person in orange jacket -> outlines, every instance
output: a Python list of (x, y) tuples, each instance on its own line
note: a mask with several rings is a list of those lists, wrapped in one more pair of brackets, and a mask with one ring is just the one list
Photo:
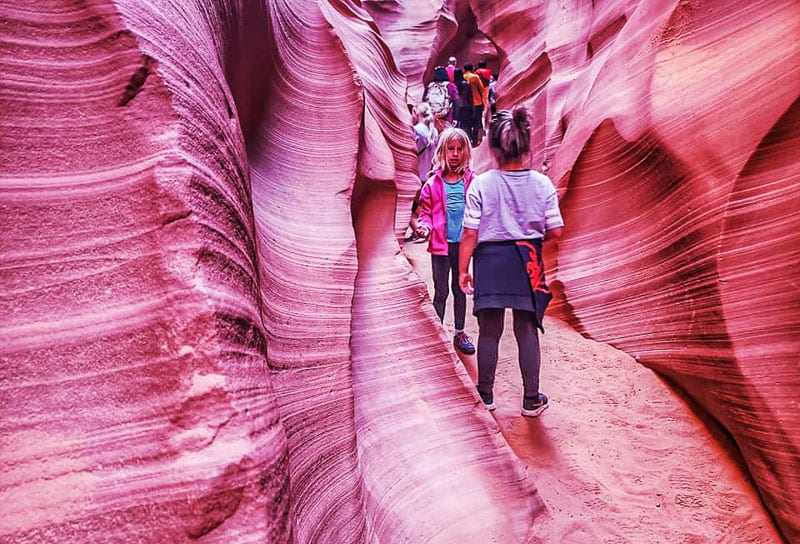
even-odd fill
[(471, 143), (473, 147), (478, 145), (482, 139), (483, 131), (484, 93), (484, 86), (479, 75), (474, 70), (474, 66), (470, 63), (464, 64), (464, 79), (469, 83), (472, 94), (473, 116), (473, 121), (470, 127), (471, 131), (469, 135)]

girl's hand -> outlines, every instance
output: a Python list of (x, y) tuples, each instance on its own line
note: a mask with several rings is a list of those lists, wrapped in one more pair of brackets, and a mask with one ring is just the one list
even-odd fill
[(472, 275), (467, 272), (459, 274), (459, 285), (462, 291), (466, 294), (472, 295), (474, 291), (473, 280)]
[(430, 229), (425, 225), (419, 225), (415, 231), (416, 235), (424, 239), (428, 238), (430, 234)]

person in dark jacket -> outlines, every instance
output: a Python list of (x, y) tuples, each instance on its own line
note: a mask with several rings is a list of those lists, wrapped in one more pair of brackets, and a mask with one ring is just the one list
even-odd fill
[(456, 69), (454, 73), (454, 81), (458, 94), (458, 102), (455, 107), (453, 117), (455, 125), (469, 135), (473, 133), (474, 119), (474, 110), (472, 104), (472, 94), (470, 86), (464, 77), (464, 73), (462, 69)]

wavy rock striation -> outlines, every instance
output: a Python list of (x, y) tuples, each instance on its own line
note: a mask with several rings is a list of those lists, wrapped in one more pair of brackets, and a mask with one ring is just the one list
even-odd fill
[[(733, 435), (770, 511), (789, 540), (800, 540), (800, 464), (800, 428), (794, 416), (800, 401), (797, 355), (800, 351), (800, 317), (796, 270), (800, 249), (792, 240), (800, 206), (797, 194), (800, 167), (790, 150), (800, 136), (797, 114), (800, 91), (800, 6), (795, 2), (536, 2), (444, 2), (441, 10), (456, 14), (457, 36), (475, 27), (493, 43), (500, 57), (499, 108), (524, 103), (535, 117), (532, 166), (548, 168), (562, 195), (562, 208), (569, 226), (558, 255), (549, 247), (550, 275), (559, 294), (553, 310), (588, 336), (621, 347), (686, 391)], [(487, 152), (480, 147), (476, 160), (479, 170), (492, 164)], [(395, 48), (401, 67), (409, 63), (410, 50)], [(439, 41), (450, 40), (450, 29)]]
[(180, 541), (212, 534), (218, 541), (258, 541), (289, 533), (287, 440), (267, 371), (265, 333), (261, 323), (255, 234), (244, 144), (214, 39), (225, 34), (196, 10), (139, 3), (49, 2), (34, 10), (11, 1), (0, 4), (4, 30), (0, 52), (2, 67), (2, 241), (2, 426), (0, 494), (5, 511), (0, 520), (0, 540), (18, 542)]
[(531, 541), (546, 513), (534, 485), (481, 407), (463, 367), (456, 364), (421, 284), (396, 243), (417, 185), (406, 102), (418, 95), (429, 69), (453, 48), (495, 52), (500, 60), (500, 106), (526, 103), (536, 118), (534, 165), (545, 164), (560, 189), (568, 230), (558, 253), (549, 247), (551, 274), (559, 293), (554, 310), (588, 336), (619, 346), (684, 389), (733, 435), (768, 507), (788, 541), (800, 541), (800, 430), (795, 416), (800, 398), (797, 246), (800, 124), (800, 8), (796, 2), (547, 2), (221, 1), (54, 0), (31, 7), (0, 0), (0, 149), (0, 397), (4, 411), (0, 420), (0, 541), (21, 542), (394, 542)]
[[(442, 339), (422, 283), (399, 253), (396, 232), (407, 223), (409, 203), (417, 184), (404, 98), (406, 83), (369, 14), (355, 2), (51, 2), (33, 9), (0, 2), (4, 31), (0, 50), (2, 127), (2, 307), (0, 493), (5, 511), (0, 521), (0, 540), (18, 542), (176, 542), (199, 539), (217, 542), (460, 542), (478, 533), (502, 542), (525, 541), (543, 507), (534, 487), (482, 408), (464, 371)], [(396, 332), (409, 314), (423, 316), (418, 343), (405, 343)]]
[[(506, 56), (499, 83), (500, 107), (524, 102), (539, 120), (533, 164), (545, 164), (559, 185), (568, 230), (550, 270), (561, 291), (556, 311), (587, 335), (625, 350), (681, 387), (730, 432), (740, 448), (765, 503), (789, 541), (800, 541), (800, 428), (794, 415), (800, 401), (797, 355), (800, 351), (800, 312), (796, 264), (800, 255), (800, 245), (793, 243), (800, 202), (797, 196), (800, 167), (791, 150), (800, 137), (798, 106), (800, 90), (800, 6), (795, 2), (659, 3), (619, 2), (496, 6), (471, 2), (479, 26)], [(522, 26), (533, 28), (533, 34), (513, 31)]]

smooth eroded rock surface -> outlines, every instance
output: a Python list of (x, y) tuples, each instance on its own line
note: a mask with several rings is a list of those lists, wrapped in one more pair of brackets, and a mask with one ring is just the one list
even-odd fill
[[(0, 495), (5, 508), (0, 527), (1, 540), (14, 542), (107, 541), (324, 542), (459, 541), (477, 531), (502, 541), (524, 541), (543, 507), (532, 481), (482, 409), (464, 371), (444, 345), (420, 281), (399, 253), (396, 236), (417, 185), (405, 100), (405, 80), (366, 11), (351, 3), (225, 3), (51, 2), (32, 11), (4, 2), (3, 70), (2, 245), (2, 344), (3, 403)], [(379, 341), (391, 320), (424, 319), (427, 341), (390, 347)], [(395, 308), (385, 305), (385, 282), (394, 277)]]
[[(788, 542), (800, 539), (799, 323), (798, 272), (800, 93), (800, 7), (795, 1), (759, 2), (363, 2), (54, 0), (30, 5), (0, 0), (0, 503), (0, 542), (464, 542), (476, 534), (495, 542), (547, 541), (536, 529), (548, 513), (529, 473), (483, 409), (434, 314), (425, 288), (397, 244), (418, 185), (407, 104), (417, 101), (432, 67), (457, 48), (461, 64), (484, 52), (500, 59), (499, 107), (526, 103), (535, 118), (533, 167), (545, 166), (558, 187), (568, 228), (560, 247), (546, 249), (557, 298), (552, 310), (586, 335), (624, 350), (680, 387), (731, 434), (768, 510)], [(491, 165), (483, 146), (475, 154), (478, 171)]]

